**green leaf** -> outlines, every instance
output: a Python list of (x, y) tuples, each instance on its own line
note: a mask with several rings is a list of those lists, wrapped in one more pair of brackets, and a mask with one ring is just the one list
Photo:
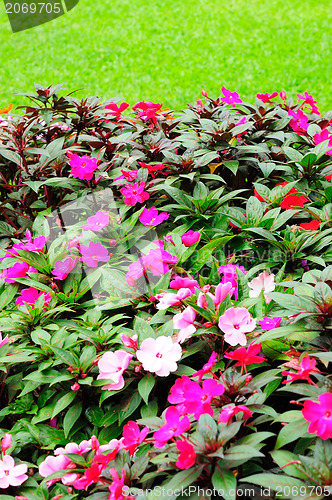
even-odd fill
[(76, 391), (70, 391), (72, 392), (65, 393), (56, 403), (53, 410), (51, 419), (52, 418), (53, 418), (66, 408), (68, 406), (69, 406), (74, 399), (76, 395)]
[(215, 490), (217, 490), (219, 495), (223, 497), (226, 500), (236, 500), (236, 485), (237, 483), (236, 478), (231, 470), (222, 468), (222, 470), (217, 464), (217, 466), (212, 476), (212, 484)]
[(80, 416), (82, 411), (82, 402), (78, 402), (78, 403), (70, 408), (67, 412), (65, 416), (63, 422), (63, 426), (66, 439), (67, 438), (71, 429)]
[(155, 379), (152, 373), (147, 373), (144, 377), (144, 378), (139, 381), (138, 386), (138, 391), (140, 395), (146, 404), (148, 404), (149, 395), (151, 392), (155, 384)]
[(294, 421), (284, 426), (281, 430), (278, 436), (276, 443), (275, 448), (278, 449), (287, 444), (301, 437), (313, 437), (308, 432), (308, 422), (302, 418), (300, 420)]
[[(303, 482), (298, 479), (283, 474), (260, 473), (239, 480), (243, 481), (261, 486), (264, 488), (269, 488), (274, 491), (278, 491), (278, 498), (289, 499), (289, 492), (288, 488), (296, 487), (299, 488), (304, 486)], [(287, 491), (288, 495), (284, 495), (282, 491)]]
[(306, 169), (310, 168), (312, 166), (316, 163), (317, 159), (317, 155), (313, 153), (309, 153), (305, 155), (300, 162), (301, 166), (302, 166)]
[(193, 484), (200, 475), (205, 465), (200, 465), (200, 466), (181, 471), (173, 476), (168, 480), (160, 485), (167, 490), (184, 489)]
[(194, 274), (200, 270), (210, 258), (214, 250), (218, 249), (217, 248), (225, 246), (227, 242), (231, 240), (235, 236), (225, 236), (211, 241), (200, 249), (195, 255), (195, 262), (190, 271)]

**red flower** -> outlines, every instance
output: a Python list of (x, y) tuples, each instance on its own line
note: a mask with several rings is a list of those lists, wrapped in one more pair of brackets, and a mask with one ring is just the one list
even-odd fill
[(257, 94), (257, 96), (256, 97), (264, 103), (270, 102), (270, 100), (278, 96), (278, 92), (274, 92), (271, 94), (267, 93), (261, 94)]
[(187, 469), (191, 467), (195, 464), (196, 456), (195, 450), (193, 445), (185, 441), (178, 441), (176, 444), (177, 448), (180, 452), (180, 454), (176, 463), (176, 466), (181, 469)]
[(162, 104), (157, 103), (153, 103), (150, 101), (140, 101), (135, 104), (132, 109), (135, 110), (139, 109), (140, 111), (137, 113), (140, 118), (145, 121), (149, 120), (153, 123), (157, 123), (157, 113), (161, 111), (162, 105)]
[(304, 207), (302, 206), (309, 201), (306, 197), (302, 195), (293, 194), (285, 197), (282, 202), (281, 201), (280, 207), (286, 210), (294, 208)]
[(300, 229), (306, 230), (310, 230), (310, 231), (318, 229), (321, 223), (321, 221), (319, 220), (312, 220), (311, 222), (305, 223), (300, 224)]
[(244, 369), (247, 373), (246, 366), (255, 363), (260, 363), (266, 361), (267, 359), (261, 356), (257, 356), (261, 349), (261, 344), (251, 343), (247, 349), (244, 347), (238, 347), (235, 351), (227, 353), (223, 356), (227, 359), (232, 359), (237, 361), (234, 366), (241, 366), (241, 374)]
[(263, 199), (261, 195), (260, 195), (256, 189), (254, 189), (254, 194), (257, 199), (262, 202), (263, 202), (267, 201)]
[(111, 115), (118, 120), (119, 120), (122, 118), (121, 113), (126, 110), (129, 106), (129, 104), (125, 103), (126, 102), (120, 104), (119, 108), (116, 103), (112, 102), (104, 107), (106, 108), (104, 109), (112, 110), (106, 113), (107, 115)]

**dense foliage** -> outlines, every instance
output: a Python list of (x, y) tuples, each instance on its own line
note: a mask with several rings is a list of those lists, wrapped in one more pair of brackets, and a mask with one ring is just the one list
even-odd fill
[(22, 115), (4, 115), (0, 125), (0, 305), (1, 435), (0, 486), (2, 499), (120, 499), (169, 497), (214, 498), (263, 498), (318, 499), (332, 496), (332, 389), (330, 379), (332, 312), (332, 113), (321, 116), (315, 100), (307, 93), (294, 102), (283, 93), (258, 94), (254, 105), (242, 101), (238, 94), (222, 88), (222, 96), (212, 100), (203, 90), (203, 98), (178, 115), (149, 100), (130, 107), (114, 98), (103, 104), (95, 97), (81, 100), (61, 94), (61, 87), (37, 87)]

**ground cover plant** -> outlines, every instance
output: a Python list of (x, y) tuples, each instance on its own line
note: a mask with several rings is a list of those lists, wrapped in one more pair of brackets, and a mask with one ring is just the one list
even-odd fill
[(202, 91), (202, 98), (179, 114), (148, 100), (131, 105), (116, 98), (103, 102), (94, 97), (81, 99), (63, 93), (61, 85), (37, 88), (27, 95), (30, 103), (0, 122), (0, 305), (1, 435), (0, 484), (2, 500), (78, 499), (189, 498), (255, 498), (318, 499), (332, 497), (332, 394), (330, 377), (332, 312), (332, 129), (332, 111), (322, 115), (314, 98), (306, 92), (292, 101), (284, 92), (258, 93), (254, 103), (244, 102), (239, 94), (224, 87), (217, 99)]

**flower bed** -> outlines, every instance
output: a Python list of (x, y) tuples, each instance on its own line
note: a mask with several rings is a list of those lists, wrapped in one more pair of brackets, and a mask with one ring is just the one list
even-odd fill
[(189, 498), (261, 498), (320, 499), (332, 495), (332, 394), (330, 378), (332, 311), (332, 156), (331, 111), (322, 117), (313, 98), (307, 93), (294, 102), (284, 93), (258, 94), (254, 104), (242, 102), (238, 94), (222, 87), (222, 95), (214, 100), (203, 91), (204, 98), (178, 115), (150, 101), (136, 103), (129, 114), (128, 105), (115, 98), (103, 104), (96, 97), (80, 101), (71, 95), (59, 95), (61, 87), (37, 87), (22, 115), (4, 117), (0, 123), (0, 302), (1, 436), (0, 484), (2, 500), (78, 499)]

